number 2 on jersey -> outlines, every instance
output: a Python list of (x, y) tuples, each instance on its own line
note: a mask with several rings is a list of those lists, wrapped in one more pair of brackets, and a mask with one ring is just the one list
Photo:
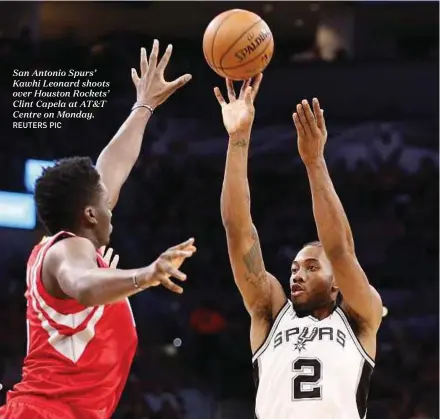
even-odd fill
[(315, 358), (297, 358), (292, 364), (292, 371), (297, 374), (292, 379), (292, 401), (303, 400), (321, 399), (322, 395), (322, 388), (318, 384), (322, 378), (322, 365), (319, 359)]

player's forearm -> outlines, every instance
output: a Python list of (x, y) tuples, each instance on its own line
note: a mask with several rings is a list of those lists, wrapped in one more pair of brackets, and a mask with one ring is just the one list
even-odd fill
[(127, 179), (139, 156), (146, 126), (151, 116), (150, 111), (143, 107), (133, 110), (107, 146), (103, 149), (98, 158), (96, 166), (108, 190), (113, 206), (117, 201), (121, 187)]
[(76, 289), (70, 290), (69, 295), (76, 299), (80, 303), (85, 306), (94, 306), (114, 303), (139, 292), (141, 289), (135, 287), (133, 280), (134, 276), (138, 270), (134, 269), (133, 270), (109, 269), (96, 268), (87, 271), (80, 275), (76, 282)]
[(332, 183), (324, 158), (306, 165), (312, 196), (313, 204), (313, 211), (319, 239), (328, 257), (336, 256), (344, 252), (354, 252), (354, 244), (350, 226), (341, 202)]
[(223, 184), (221, 196), (221, 212), (223, 224), (227, 231), (251, 231), (252, 223), (250, 208), (250, 193), (247, 175), (248, 157), (248, 150), (250, 139), (250, 133), (231, 136), (229, 140)]

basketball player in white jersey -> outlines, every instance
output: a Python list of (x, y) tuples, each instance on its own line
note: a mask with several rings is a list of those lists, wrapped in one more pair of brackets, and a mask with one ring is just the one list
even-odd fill
[(221, 213), (227, 237), (229, 255), (235, 280), (251, 318), (251, 331), (250, 336), (257, 389), (255, 416), (259, 419), (362, 419), (366, 417), (368, 390), (376, 352), (376, 335), (382, 319), (382, 304), (380, 296), (370, 284), (355, 255), (353, 239), (348, 221), (330, 178), (324, 158), (324, 148), (327, 136), (323, 113), (317, 100), (313, 99), (313, 112), (307, 101), (298, 104), (293, 117), (297, 131), (299, 152), (307, 170), (313, 202), (313, 209), (319, 240), (304, 246), (296, 256), (290, 267), (290, 298), (287, 298), (279, 281), (265, 269), (259, 239), (250, 214), (250, 195), (247, 177), (247, 166), (251, 129), (255, 112), (253, 103), (262, 79), (261, 75), (254, 80), (253, 87), (250, 81), (245, 81), (237, 98), (231, 81), (227, 81), (228, 104), (217, 87), (214, 92), (222, 108), (223, 121), (229, 136), (229, 140), (221, 201)]

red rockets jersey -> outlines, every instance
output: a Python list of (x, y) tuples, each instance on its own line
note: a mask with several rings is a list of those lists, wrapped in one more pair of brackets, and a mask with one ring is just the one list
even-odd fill
[[(41, 280), (42, 266), (46, 252), (57, 241), (75, 235), (65, 232), (61, 232), (44, 240), (33, 249), (27, 265), (27, 322), (28, 340), (27, 355), (24, 361), (22, 379), (8, 394), (7, 401), (16, 397), (30, 395), (40, 397), (45, 404), (49, 406), (51, 400), (67, 405), (76, 418), (99, 419), (110, 418), (116, 407), (127, 379), (137, 346), (137, 337), (134, 319), (128, 299), (116, 303), (92, 307), (83, 306), (73, 299), (64, 300), (56, 299), (47, 293)], [(98, 250), (97, 263), (100, 268), (109, 268)]]

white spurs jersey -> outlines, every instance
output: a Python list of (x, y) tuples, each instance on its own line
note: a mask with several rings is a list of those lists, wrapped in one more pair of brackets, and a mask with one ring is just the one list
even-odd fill
[(366, 408), (370, 379), (375, 363), (366, 353), (357, 339), (344, 312), (338, 307), (327, 318), (319, 320), (311, 316), (301, 318), (297, 317), (291, 301), (287, 302), (276, 317), (267, 339), (253, 357), (254, 377), (257, 389), (255, 415), (256, 419), (364, 419), (366, 415)]

